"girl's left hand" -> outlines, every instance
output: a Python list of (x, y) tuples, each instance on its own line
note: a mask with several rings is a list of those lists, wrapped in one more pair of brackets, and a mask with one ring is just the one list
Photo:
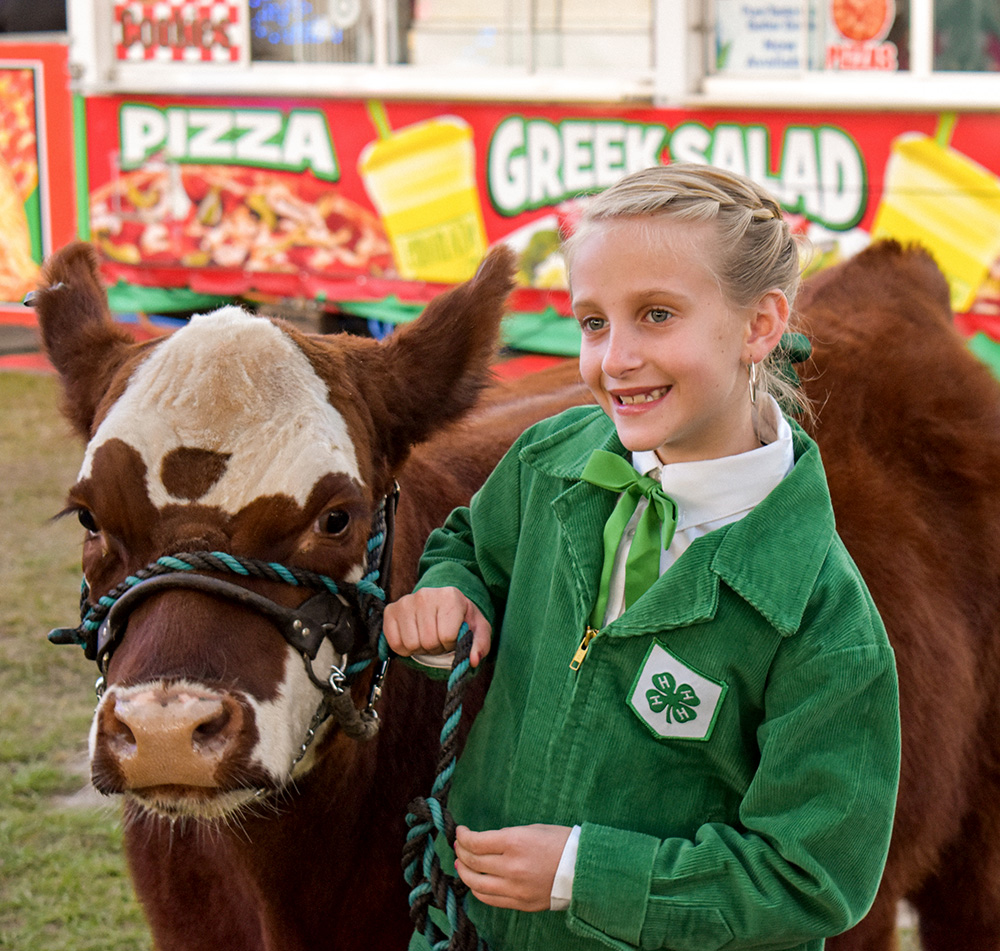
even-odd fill
[(549, 910), (552, 886), (562, 853), (571, 832), (571, 827), (541, 824), (533, 824), (480, 832), (475, 832), (464, 826), (458, 826), (456, 832), (456, 870), (462, 880), (479, 900), (493, 906), (524, 911)]

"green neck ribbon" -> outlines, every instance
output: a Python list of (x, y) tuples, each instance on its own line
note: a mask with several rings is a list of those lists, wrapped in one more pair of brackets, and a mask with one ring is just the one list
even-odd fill
[(595, 450), (583, 470), (582, 480), (621, 494), (617, 504), (605, 525), (603, 534), (604, 557), (598, 597), (591, 618), (591, 626), (598, 628), (602, 625), (608, 601), (610, 580), (616, 552), (624, 531), (642, 497), (646, 497), (650, 502), (638, 521), (625, 563), (625, 609), (629, 607), (659, 578), (660, 552), (669, 547), (676, 527), (676, 504), (663, 490), (658, 480), (640, 474), (622, 456), (603, 450)]

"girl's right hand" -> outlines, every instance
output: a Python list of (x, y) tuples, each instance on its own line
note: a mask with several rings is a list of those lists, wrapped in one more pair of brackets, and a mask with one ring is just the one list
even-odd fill
[(462, 623), (466, 621), (474, 634), (470, 655), (470, 663), (474, 668), (490, 650), (492, 627), (477, 606), (456, 587), (437, 588), (422, 588), (387, 605), (384, 612), (383, 629), (390, 648), (402, 657), (417, 654), (439, 654), (454, 650)]

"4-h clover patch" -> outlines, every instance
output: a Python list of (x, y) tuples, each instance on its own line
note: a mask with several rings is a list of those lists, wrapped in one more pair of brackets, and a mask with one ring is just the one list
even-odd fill
[(632, 709), (657, 737), (706, 740), (710, 737), (720, 706), (728, 688), (726, 684), (708, 677), (691, 668), (667, 650), (657, 641), (650, 648), (634, 683), (628, 702)]

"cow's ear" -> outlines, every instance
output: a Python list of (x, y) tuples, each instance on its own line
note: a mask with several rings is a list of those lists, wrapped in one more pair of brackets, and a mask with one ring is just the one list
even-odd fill
[(44, 266), (38, 289), (30, 298), (36, 310), (44, 349), (60, 377), (63, 389), (62, 410), (79, 434), (88, 439), (98, 405), (116, 372), (135, 345), (129, 333), (113, 321), (108, 308), (107, 296), (99, 276), (97, 256), (92, 247), (82, 242), (76, 242), (60, 250)]
[(489, 253), (472, 279), (436, 297), (417, 320), (398, 329), (378, 347), (364, 354), (375, 364), (359, 381), (374, 419), (378, 446), (392, 473), (403, 463), (411, 446), (425, 440), (437, 430), (460, 417), (475, 404), (482, 389), (489, 382), (499, 340), (499, 328), (514, 281), (515, 254), (507, 246), (498, 246)]

